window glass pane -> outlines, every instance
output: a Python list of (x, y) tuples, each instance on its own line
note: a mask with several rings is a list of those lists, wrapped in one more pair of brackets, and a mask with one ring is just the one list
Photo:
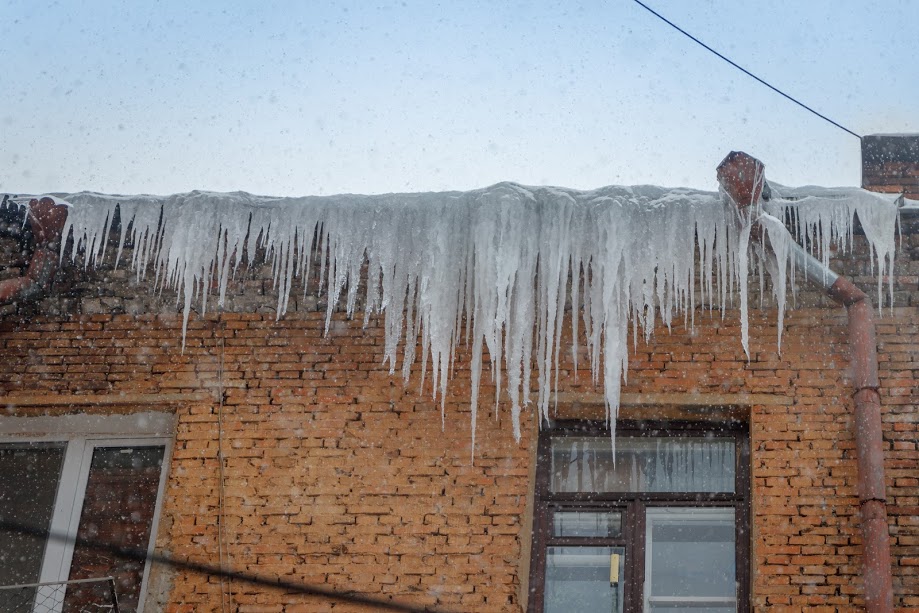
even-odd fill
[(558, 537), (616, 537), (621, 535), (622, 516), (620, 512), (598, 511), (556, 511), (553, 516), (553, 536)]
[[(149, 543), (164, 453), (164, 446), (150, 447), (98, 447), (93, 452), (86, 492), (78, 530), (78, 538), (145, 550)], [(70, 573), (70, 580), (111, 576), (115, 578), (120, 611), (136, 612), (143, 573), (143, 563), (117, 559), (105, 551), (75, 547)], [(72, 586), (67, 590), (64, 612), (81, 611), (88, 603), (100, 601), (101, 593), (97, 595), (94, 590), (107, 590), (104, 585), (90, 584), (86, 586)]]
[(552, 441), (550, 489), (554, 492), (733, 492), (735, 487), (735, 439), (700, 437), (622, 437), (616, 439), (616, 452), (614, 461), (610, 440), (605, 437), (554, 437)]
[[(675, 610), (696, 604), (705, 599), (721, 599), (722, 602), (709, 602), (707, 607), (732, 605), (736, 595), (735, 572), (735, 534), (734, 509), (676, 508), (648, 508), (646, 516), (646, 584), (649, 602), (656, 606), (675, 605), (674, 597), (697, 603), (684, 602)], [(669, 598), (670, 603), (654, 602), (657, 597)]]
[[(20, 524), (43, 531), (49, 530), (64, 458), (65, 444), (17, 444), (0, 444), (0, 517), (4, 521)], [(0, 532), (0, 585), (11, 585), (38, 582), (45, 551), (46, 539), (42, 537)], [(30, 603), (35, 594), (31, 592), (29, 596), (23, 594), (19, 595)]]
[[(611, 547), (549, 547), (547, 551), (544, 602), (544, 613), (603, 612), (621, 612), (623, 605), (623, 583), (625, 559), (623, 548)], [(611, 572), (611, 563), (617, 563), (617, 572)]]

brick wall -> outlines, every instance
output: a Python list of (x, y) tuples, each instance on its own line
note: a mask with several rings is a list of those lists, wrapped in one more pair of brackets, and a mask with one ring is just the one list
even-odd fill
[(915, 199), (919, 198), (919, 134), (904, 135), (869, 135), (862, 138), (862, 187), (875, 191), (893, 193), (904, 193), (908, 198)]
[[(175, 406), (180, 419), (157, 546), (165, 551), (211, 564), (217, 562), (218, 473), (218, 418), (222, 418), (224, 433), (227, 557), (232, 567), (270, 576), (400, 599), (420, 605), (439, 603), (457, 610), (513, 611), (518, 598), (523, 521), (528, 498), (532, 428), (527, 428), (520, 444), (515, 443), (504, 411), (497, 422), (482, 412), (475, 463), (471, 462), (467, 368), (458, 367), (446, 405), (446, 427), (442, 432), (440, 408), (427, 391), (418, 395), (418, 376), (407, 387), (381, 367), (382, 339), (379, 328), (364, 329), (338, 318), (329, 337), (321, 337), (324, 315), (318, 312), (276, 322), (273, 316), (230, 314), (191, 321), (185, 353), (179, 351), (179, 318), (95, 315), (63, 320), (8, 321), (0, 325), (3, 354), (0, 388), (6, 393), (153, 393), (214, 392), (214, 400)], [(241, 611), (322, 611), (331, 606), (323, 601), (234, 583), (232, 598)], [(219, 610), (219, 583), (181, 574), (172, 578), (169, 610), (194, 611)], [(222, 413), (218, 399), (221, 360), (225, 392)], [(482, 402), (489, 406), (492, 390), (485, 389)]]
[[(450, 389), (443, 432), (438, 404), (417, 393), (417, 376), (407, 387), (379, 366), (380, 333), (339, 319), (328, 338), (320, 336), (320, 313), (275, 322), (273, 316), (231, 314), (192, 321), (186, 353), (178, 352), (178, 319), (97, 315), (59, 321), (5, 322), (1, 335), (5, 355), (0, 383), (6, 392), (216, 392), (222, 355), (227, 551), (232, 566), (288, 579), (388, 595), (419, 604), (437, 603), (463, 610), (515, 610), (522, 576), (521, 555), (527, 544), (525, 518), (535, 426), (527, 419), (521, 444), (512, 441), (504, 407), (497, 421), (481, 416), (475, 462), (470, 462), (467, 368), (461, 360)], [(795, 398), (793, 405), (755, 406), (750, 410), (754, 489), (754, 599), (759, 609), (782, 605), (798, 611), (807, 604), (858, 606), (860, 557), (850, 399), (846, 383), (846, 343), (843, 313), (812, 309), (790, 314), (782, 356), (775, 352), (774, 313), (757, 313), (752, 323), (753, 360), (748, 364), (739, 347), (737, 321), (698, 321), (695, 330), (660, 331), (652, 346), (640, 346), (632, 358), (629, 391), (774, 393)], [(900, 605), (919, 606), (919, 505), (915, 372), (919, 339), (914, 308), (902, 306), (879, 323), (888, 479), (897, 598)], [(177, 407), (179, 423), (158, 547), (212, 563), (217, 549), (218, 470), (216, 465), (220, 406), (216, 400)], [(242, 611), (325, 610), (321, 601), (233, 585), (233, 599)], [(217, 609), (219, 584), (181, 575), (174, 578), (170, 601), (191, 610)], [(600, 393), (583, 384), (575, 385), (563, 374), (565, 391)], [(485, 389), (481, 401), (488, 408), (491, 390)]]
[[(475, 461), (470, 460), (468, 362), (460, 355), (446, 400), (446, 422), (442, 430), (440, 408), (414, 374), (407, 386), (381, 366), (382, 338), (376, 320), (366, 329), (337, 315), (329, 336), (322, 336), (324, 314), (315, 301), (296, 305), (298, 310), (279, 322), (272, 313), (193, 316), (184, 353), (180, 351), (180, 319), (170, 315), (89, 314), (98, 310), (126, 311), (133, 300), (172, 311), (170, 297), (150, 298), (107, 270), (87, 277), (65, 270), (68, 293), (5, 315), (0, 323), (0, 392), (7, 394), (159, 394), (206, 393), (198, 400), (163, 403), (180, 417), (157, 544), (162, 551), (216, 564), (221, 486), (217, 460), (222, 423), (225, 464), (223, 487), (227, 561), (233, 568), (423, 605), (436, 604), (458, 611), (518, 611), (526, 577), (535, 421), (527, 414), (520, 444), (512, 439), (505, 406), (492, 418), (493, 388), (483, 388)], [(749, 407), (753, 468), (753, 598), (756, 611), (857, 610), (861, 605), (861, 556), (845, 313), (807, 290), (798, 296), (806, 306), (788, 314), (782, 353), (777, 353), (774, 311), (754, 311), (751, 321), (751, 361), (742, 354), (736, 312), (697, 312), (695, 329), (658, 330), (654, 341), (633, 351), (627, 392), (764, 393), (790, 398), (790, 403)], [(895, 308), (884, 311), (877, 324), (896, 605), (919, 609), (919, 423), (916, 412), (919, 341), (919, 235), (906, 236), (898, 255)], [(238, 611), (361, 611), (325, 600), (234, 583), (226, 586)], [(220, 583), (178, 572), (164, 577), (161, 598), (171, 611), (220, 611)], [(876, 283), (863, 256), (833, 263), (850, 274), (873, 296)], [(575, 381), (567, 362), (561, 377), (562, 391), (596, 398), (586, 371)], [(134, 410), (128, 403), (122, 407), (7, 408), (15, 413)]]

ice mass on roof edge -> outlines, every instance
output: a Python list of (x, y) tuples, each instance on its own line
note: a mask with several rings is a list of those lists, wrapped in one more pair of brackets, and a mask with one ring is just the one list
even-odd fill
[(647, 186), (625, 187), (611, 186), (589, 191), (502, 183), (473, 191), (369, 196), (348, 195), (283, 198), (198, 191), (170, 196), (114, 196), (84, 192), (54, 197), (70, 207), (61, 253), (92, 267), (104, 257), (116, 206), (122, 219), (116, 250), (119, 258), (129, 234), (134, 247), (130, 263), (139, 281), (176, 290), (183, 304), (183, 341), (193, 298), (199, 295), (203, 312), (213, 285), (222, 305), (228, 282), (245, 259), (264, 252), (278, 293), (277, 316), (284, 316), (294, 279), (300, 277), (304, 294), (309, 290), (305, 277), (318, 257), (319, 289), (327, 294), (326, 328), (341, 297), (349, 317), (356, 311), (360, 281), (365, 274), (364, 323), (373, 313), (382, 313), (385, 343), (383, 359), (394, 373), (402, 347), (402, 375), (407, 378), (416, 360), (416, 340), (421, 339), (422, 377), (430, 371), (433, 393), (443, 400), (455, 349), (461, 338), (471, 349), (473, 447), (484, 350), (490, 353), (497, 408), (502, 386), (508, 394), (515, 437), (520, 437), (520, 410), (530, 402), (532, 365), (537, 366), (537, 410), (547, 420), (551, 394), (557, 383), (561, 332), (567, 300), (581, 314), (572, 318), (572, 356), (577, 367), (579, 326), (583, 324), (593, 380), (602, 378), (610, 422), (614, 425), (628, 358), (628, 326), (633, 324), (633, 344), (640, 328), (647, 339), (658, 319), (668, 326), (677, 314), (693, 322), (696, 288), (705, 304), (726, 304), (739, 289), (743, 346), (748, 355), (746, 285), (751, 266), (770, 275), (781, 319), (786, 305), (784, 278), (794, 279), (794, 263), (780, 243), (767, 250), (749, 237), (752, 223), (763, 215), (790, 221), (794, 232), (809, 251), (828, 262), (831, 246), (850, 248), (856, 216), (866, 234), (878, 276), (879, 305), (883, 276), (892, 274), (897, 211), (895, 198), (852, 188), (786, 188), (772, 183), (772, 200), (739, 212), (724, 193)]

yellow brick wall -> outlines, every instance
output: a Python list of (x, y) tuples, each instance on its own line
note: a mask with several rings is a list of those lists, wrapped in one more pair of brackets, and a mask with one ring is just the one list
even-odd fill
[[(513, 441), (506, 405), (493, 417), (493, 387), (483, 388), (475, 460), (470, 459), (468, 362), (460, 355), (450, 386), (442, 429), (440, 407), (415, 373), (407, 386), (381, 365), (381, 330), (337, 317), (329, 335), (322, 336), (323, 314), (312, 312), (275, 321), (274, 315), (230, 314), (191, 320), (185, 352), (180, 352), (179, 318), (96, 315), (55, 320), (5, 321), (0, 327), (0, 386), (6, 393), (208, 393), (210, 400), (175, 405), (179, 423), (157, 546), (161, 550), (211, 564), (217, 562), (219, 469), (217, 464), (219, 412), (224, 430), (226, 556), (233, 569), (460, 611), (516, 611), (526, 579), (527, 514), (535, 423), (527, 412), (520, 444)], [(651, 346), (640, 342), (632, 357), (627, 392), (768, 393), (794, 398), (793, 404), (753, 406), (750, 411), (753, 468), (753, 597), (756, 610), (857, 610), (861, 603), (860, 551), (845, 321), (842, 310), (806, 309), (790, 313), (781, 355), (777, 352), (773, 312), (755, 312), (751, 324), (751, 361), (742, 354), (736, 318), (698, 313), (695, 329), (659, 330)], [(884, 316), (878, 326), (896, 600), (902, 606), (919, 606), (919, 503), (915, 375), (919, 342), (917, 309), (903, 306)], [(315, 611), (352, 609), (326, 601), (234, 583), (228, 588), (239, 611)], [(220, 582), (178, 572), (172, 579), (169, 611), (220, 610)], [(576, 381), (566, 361), (560, 382), (564, 391), (597, 394), (586, 371)]]

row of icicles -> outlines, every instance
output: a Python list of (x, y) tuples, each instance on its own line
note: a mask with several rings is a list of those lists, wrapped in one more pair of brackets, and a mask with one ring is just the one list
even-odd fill
[[(786, 305), (786, 278), (794, 279), (793, 262), (749, 244), (750, 217), (740, 216), (724, 194), (684, 189), (612, 186), (589, 191), (504, 184), (467, 192), (285, 198), (260, 197), (244, 193), (194, 192), (169, 196), (113, 196), (84, 192), (57, 197), (71, 206), (61, 257), (82, 258), (86, 267), (102, 262), (107, 249), (116, 249), (116, 261), (130, 240), (130, 264), (139, 282), (176, 291), (183, 308), (183, 341), (194, 297), (205, 312), (212, 286), (221, 306), (234, 273), (260, 252), (270, 261), (277, 297), (277, 317), (284, 316), (297, 278), (303, 293), (324, 293), (328, 302), (327, 329), (334, 309), (341, 303), (350, 317), (362, 302), (365, 325), (371, 315), (382, 313), (385, 338), (384, 360), (394, 372), (401, 356), (402, 375), (407, 378), (417, 360), (415, 340), (421, 340), (421, 371), (430, 376), (434, 393), (444, 399), (457, 346), (462, 342), (471, 348), (471, 396), (473, 448), (484, 353), (491, 357), (491, 377), (509, 396), (514, 434), (519, 440), (521, 408), (530, 402), (533, 366), (537, 374), (536, 405), (540, 416), (547, 420), (558, 378), (564, 315), (572, 306), (580, 316), (570, 316), (572, 360), (577, 368), (579, 339), (585, 339), (593, 380), (602, 379), (610, 422), (614, 427), (628, 358), (629, 327), (649, 337), (657, 320), (669, 326), (676, 315), (692, 321), (697, 305), (739, 306), (742, 314), (743, 344), (747, 350), (746, 287), (752, 261), (780, 280), (771, 285), (781, 312)], [(849, 249), (857, 216), (869, 242), (879, 282), (892, 272), (897, 208), (892, 198), (861, 190), (789, 189), (773, 186), (774, 199), (764, 209), (779, 219), (790, 220), (794, 232), (807, 249), (827, 262), (833, 245)], [(117, 207), (120, 211), (120, 234), (114, 246), (108, 240)], [(308, 273), (317, 268), (319, 281), (307, 284)]]

